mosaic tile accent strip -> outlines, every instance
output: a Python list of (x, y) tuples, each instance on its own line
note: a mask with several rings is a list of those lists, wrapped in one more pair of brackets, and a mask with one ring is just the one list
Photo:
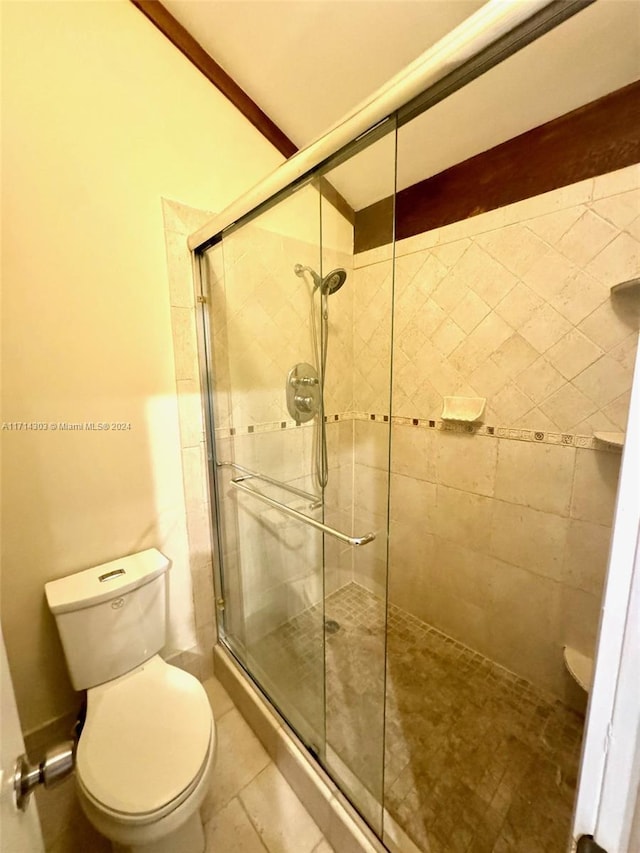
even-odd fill
[(584, 721), (582, 716), (525, 681), (392, 604), (386, 610), (384, 601), (357, 584), (350, 583), (326, 597), (323, 636), (322, 603), (313, 606), (261, 639), (252, 653), (277, 685), (281, 703), (309, 715), (312, 726), (321, 732), (321, 697), (324, 672), (327, 744), (362, 784), (348, 792), (366, 815), (369, 803), (384, 800), (385, 809), (422, 852), (445, 853), (557, 853), (567, 847)]
[[(384, 423), (445, 431), (470, 433), (504, 439), (556, 445), (616, 453), (621, 452), (621, 447), (598, 440), (593, 436), (486, 425), (458, 424), (439, 420), (394, 416), (386, 414), (353, 411), (325, 415), (325, 422), (358, 421), (369, 421)], [(297, 424), (294, 420), (261, 424), (256, 424), (233, 428), (222, 428), (214, 430), (218, 438), (227, 438), (231, 436), (278, 431), (284, 429), (312, 428), (312, 424)]]

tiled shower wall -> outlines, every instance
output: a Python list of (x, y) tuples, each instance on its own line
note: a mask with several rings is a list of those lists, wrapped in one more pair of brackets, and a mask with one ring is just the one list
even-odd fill
[[(563, 668), (562, 647), (568, 645), (590, 655), (593, 650), (609, 544), (611, 522), (619, 469), (620, 454), (562, 445), (551, 445), (434, 428), (393, 424), (392, 431), (392, 468), (390, 488), (390, 536), (389, 593), (390, 601), (550, 692), (571, 699), (574, 693)], [(380, 423), (355, 422), (360, 455), (355, 474), (355, 494), (373, 496), (386, 480), (386, 427)], [(354, 579), (380, 595), (384, 590), (384, 561), (365, 560), (366, 549), (356, 556)]]
[[(637, 290), (611, 296), (611, 286), (640, 275), (639, 168), (633, 167), (534, 198), (399, 243), (396, 247), (389, 592), (390, 600), (558, 696), (573, 692), (562, 662), (563, 644), (590, 655), (594, 649), (621, 455), (592, 438), (594, 430), (624, 431), (637, 344), (640, 297)], [(384, 382), (378, 347), (389, 339), (390, 322), (379, 299), (392, 270), (389, 247), (357, 255), (354, 319), (354, 399), (356, 448), (354, 513), (372, 516), (384, 508), (387, 425), (369, 415), (385, 411)], [(443, 396), (486, 396), (487, 407), (482, 428), (444, 429), (440, 420)], [(356, 554), (355, 578), (379, 593), (384, 587), (384, 562)]]
[[(625, 427), (640, 311), (636, 291), (611, 295), (610, 287), (638, 275), (640, 230), (638, 168), (633, 167), (518, 203), (398, 243), (395, 284), (394, 415), (434, 419), (441, 415), (443, 395), (486, 396), (488, 404), (484, 422), (504, 426), (591, 435), (594, 430), (619, 430)], [(364, 317), (360, 322), (365, 328), (355, 371), (367, 378), (380, 362), (377, 337), (388, 339), (389, 320), (375, 301), (392, 269), (383, 249), (357, 255), (355, 264), (366, 298), (357, 306), (356, 315), (371, 314), (377, 335), (370, 337)], [(382, 383), (364, 382), (354, 408), (379, 412), (380, 402), (367, 386), (382, 389)]]
[[(325, 539), (326, 591), (353, 579), (382, 595), (386, 587), (386, 523), (388, 436), (392, 429), (390, 597), (399, 605), (548, 690), (562, 696), (572, 690), (561, 661), (563, 643), (590, 654), (595, 640), (620, 455), (593, 439), (593, 431), (624, 429), (636, 347), (640, 299), (631, 292), (611, 297), (610, 286), (639, 274), (638, 167), (634, 167), (537, 197), (403, 241), (396, 246), (395, 302), (392, 306), (391, 247), (383, 247), (352, 258), (343, 252), (324, 253), (323, 271), (342, 265), (350, 271), (346, 286), (330, 298), (330, 329), (326, 403), (331, 473), (326, 522), (358, 534), (374, 528), (381, 534), (373, 544), (356, 550)], [(218, 288), (211, 302), (218, 439), (229, 460), (312, 491), (312, 427), (295, 425), (283, 405), (287, 369), (300, 360), (313, 361), (309, 331), (309, 288), (292, 272), (295, 262), (317, 266), (317, 246), (273, 230), (250, 226), (224, 242), (225, 258), (212, 261)], [(313, 530), (298, 538), (298, 528), (252, 500), (225, 519), (228, 574), (238, 579), (235, 612), (243, 615), (235, 633), (253, 640), (318, 599), (322, 545)], [(440, 418), (443, 395), (486, 396), (484, 425), (467, 433), (443, 428)], [(392, 307), (394, 311), (393, 406), (389, 417)], [(261, 556), (259, 561), (238, 550), (238, 542), (253, 541)]]
[[(319, 236), (318, 193), (309, 187), (305, 205), (298, 202), (298, 220), (285, 210), (280, 219), (271, 212), (269, 225), (250, 223), (226, 238), (220, 246), (207, 254), (213, 365), (216, 379), (214, 397), (219, 461), (233, 463), (314, 494), (319, 491), (312, 478), (314, 423), (296, 425), (286, 406), (287, 373), (298, 362), (316, 363), (310, 329), (311, 279), (294, 274), (296, 263), (321, 271), (319, 244), (295, 236), (296, 230), (309, 230)], [(322, 535), (251, 497), (237, 492), (229, 481), (242, 473), (230, 466), (220, 470), (225, 494), (222, 543), (227, 583), (224, 596), (232, 598), (227, 609), (227, 624), (236, 639), (249, 646), (286, 620), (322, 599)], [(340, 364), (339, 381), (326, 384), (326, 405), (341, 411), (352, 409), (351, 338), (353, 299), (346, 288), (331, 296), (330, 311), (331, 345), (328, 365)], [(325, 244), (322, 253), (322, 273), (341, 266), (351, 272), (352, 254)], [(269, 496), (307, 512), (309, 502), (268, 486)], [(325, 211), (322, 224), (338, 216)], [(343, 247), (348, 247), (353, 239), (349, 229)], [(333, 515), (326, 523), (345, 524)], [(260, 488), (261, 483), (253, 479), (250, 486)], [(351, 501), (346, 510), (350, 524)]]

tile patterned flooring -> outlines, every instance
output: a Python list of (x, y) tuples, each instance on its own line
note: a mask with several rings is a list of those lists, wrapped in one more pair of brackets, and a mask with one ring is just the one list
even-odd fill
[(218, 741), (216, 763), (210, 792), (202, 807), (207, 844), (205, 853), (298, 853), (334, 853), (319, 829), (240, 714), (224, 689), (214, 677), (204, 682), (215, 715)]
[(262, 640), (256, 662), (274, 684), (283, 711), (291, 704), (313, 729), (322, 733), (322, 696), (326, 695), (326, 735), (329, 748), (361, 783), (348, 792), (377, 830), (383, 814), (379, 803), (424, 853), (563, 853), (567, 848), (584, 721), (581, 715), (516, 676), (394, 606), (390, 605), (387, 644), (387, 703), (383, 716), (385, 686), (384, 655), (385, 647), (383, 602), (353, 582), (326, 598), (325, 617), (340, 624), (338, 631), (326, 631), (326, 680), (323, 672), (321, 608), (315, 606)]

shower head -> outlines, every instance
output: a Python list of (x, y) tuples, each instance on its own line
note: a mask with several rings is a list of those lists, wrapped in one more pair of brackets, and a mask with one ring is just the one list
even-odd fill
[(321, 287), (324, 294), (329, 295), (334, 293), (342, 287), (346, 280), (347, 274), (343, 268), (337, 268), (326, 275), (322, 281)]
[(314, 283), (314, 290), (320, 288), (324, 295), (330, 295), (340, 289), (346, 280), (347, 274), (343, 268), (338, 268), (330, 272), (322, 279), (311, 267), (298, 264), (294, 265), (294, 271), (297, 276), (302, 277), (305, 272), (309, 272), (313, 279)]

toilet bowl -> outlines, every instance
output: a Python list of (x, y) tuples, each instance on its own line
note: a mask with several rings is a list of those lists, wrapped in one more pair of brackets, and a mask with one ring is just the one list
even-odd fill
[(165, 662), (158, 653), (165, 643), (165, 575), (170, 562), (155, 549), (151, 549), (45, 584), (46, 598), (56, 620), (74, 688), (87, 690), (87, 714), (76, 749), (76, 788), (83, 811), (97, 830), (112, 842), (115, 853), (204, 853), (205, 837), (199, 810), (209, 788), (216, 750), (215, 724), (206, 691), (195, 677)]
[(166, 663), (157, 655), (134, 671), (88, 691), (86, 719), (76, 752), (76, 776), (78, 796), (85, 814), (98, 831), (116, 844), (119, 851), (153, 853), (203, 853), (204, 837), (198, 811), (208, 789), (216, 748), (215, 728), (207, 696), (199, 682), (189, 674)]

